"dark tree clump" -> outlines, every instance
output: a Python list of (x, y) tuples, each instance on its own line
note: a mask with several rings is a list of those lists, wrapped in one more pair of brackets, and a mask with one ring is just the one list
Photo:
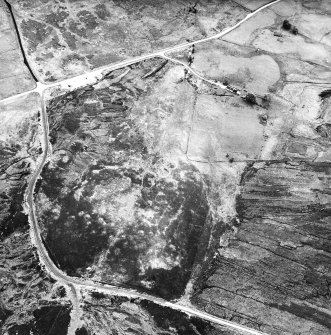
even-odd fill
[(248, 94), (244, 97), (245, 101), (252, 105), (253, 105), (257, 103), (255, 95), (251, 93), (246, 93)]
[(291, 32), (292, 34), (297, 35), (298, 33), (298, 28), (292, 25), (288, 20), (284, 20), (282, 26), (283, 29)]
[(321, 98), (321, 99), (325, 100), (323, 99), (331, 98), (331, 89), (326, 90), (322, 91), (319, 95)]
[(75, 142), (73, 142), (70, 147), (73, 152), (75, 153), (79, 152), (83, 152), (84, 151), (84, 147), (82, 143), (77, 141)]
[(295, 35), (299, 34), (298, 33), (298, 28), (293, 26), (293, 29), (292, 27), (291, 32)]
[(290, 22), (287, 20), (285, 20), (284, 19), (283, 24), (282, 26), (284, 30), (289, 30), (287, 31), (291, 30), (292, 26)]

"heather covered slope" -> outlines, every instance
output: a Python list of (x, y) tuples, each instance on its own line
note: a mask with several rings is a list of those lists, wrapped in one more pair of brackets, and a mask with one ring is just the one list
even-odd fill
[[(103, 80), (97, 84), (57, 98), (50, 102), (47, 108), (53, 152), (49, 163), (45, 166), (38, 191), (37, 206), (44, 237), (60, 267), (70, 275), (82, 276), (105, 282), (139, 287), (166, 298), (180, 298), (185, 292), (185, 288), (193, 272), (208, 250), (210, 231), (216, 223), (210, 220), (209, 187), (220, 181), (199, 170), (186, 156), (192, 115), (194, 111), (194, 101), (200, 93), (195, 86), (195, 78), (186, 78), (182, 67), (164, 63), (160, 58), (125, 69), (112, 72)], [(154, 76), (142, 79), (145, 75), (163, 65), (162, 69)], [(201, 85), (205, 93), (211, 92), (211, 87)]]
[(0, 129), (0, 183), (1, 187), (0, 200), (0, 290), (1, 294), (0, 303), (0, 326), (3, 334), (67, 334), (70, 317), (71, 303), (67, 298), (65, 289), (49, 278), (48, 274), (40, 266), (37, 251), (30, 239), (28, 217), (23, 208), (24, 193), (41, 153), (39, 134), (40, 130), (38, 119), (40, 111), (40, 97), (35, 94), (30, 94), (25, 98), (21, 98), (9, 103), (0, 103), (0, 116), (1, 120)]

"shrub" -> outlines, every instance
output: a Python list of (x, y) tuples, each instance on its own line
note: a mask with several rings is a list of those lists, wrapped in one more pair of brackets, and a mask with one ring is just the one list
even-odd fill
[(287, 20), (285, 20), (284, 19), (283, 24), (282, 26), (284, 30), (290, 30), (292, 27), (291, 23)]
[(257, 103), (255, 95), (251, 93), (246, 93), (248, 94), (244, 97), (245, 101), (252, 105), (253, 105)]
[(298, 33), (298, 28), (297, 27), (293, 27), (291, 30), (291, 32), (295, 35), (299, 34)]
[(266, 125), (268, 120), (268, 116), (266, 115), (259, 115), (259, 118), (260, 124), (265, 125)]
[(266, 108), (269, 108), (271, 103), (271, 98), (269, 94), (265, 94), (262, 99), (263, 106)]
[(95, 291), (92, 291), (91, 294), (92, 297), (96, 299), (101, 299), (106, 298), (106, 295), (104, 293)]
[(77, 141), (75, 142), (73, 142), (70, 147), (73, 153), (82, 152), (84, 151), (84, 147), (82, 143)]

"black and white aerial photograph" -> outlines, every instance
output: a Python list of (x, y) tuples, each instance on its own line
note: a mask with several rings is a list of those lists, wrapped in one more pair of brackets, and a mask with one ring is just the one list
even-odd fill
[(331, 0), (0, 0), (0, 335), (331, 335)]

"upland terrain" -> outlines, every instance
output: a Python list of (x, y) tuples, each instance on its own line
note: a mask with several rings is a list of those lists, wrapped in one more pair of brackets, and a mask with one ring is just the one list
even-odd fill
[(0, 334), (7, 335), (246, 335), (331, 335), (331, 2), (327, 0), (95, 0), (0, 0)]

